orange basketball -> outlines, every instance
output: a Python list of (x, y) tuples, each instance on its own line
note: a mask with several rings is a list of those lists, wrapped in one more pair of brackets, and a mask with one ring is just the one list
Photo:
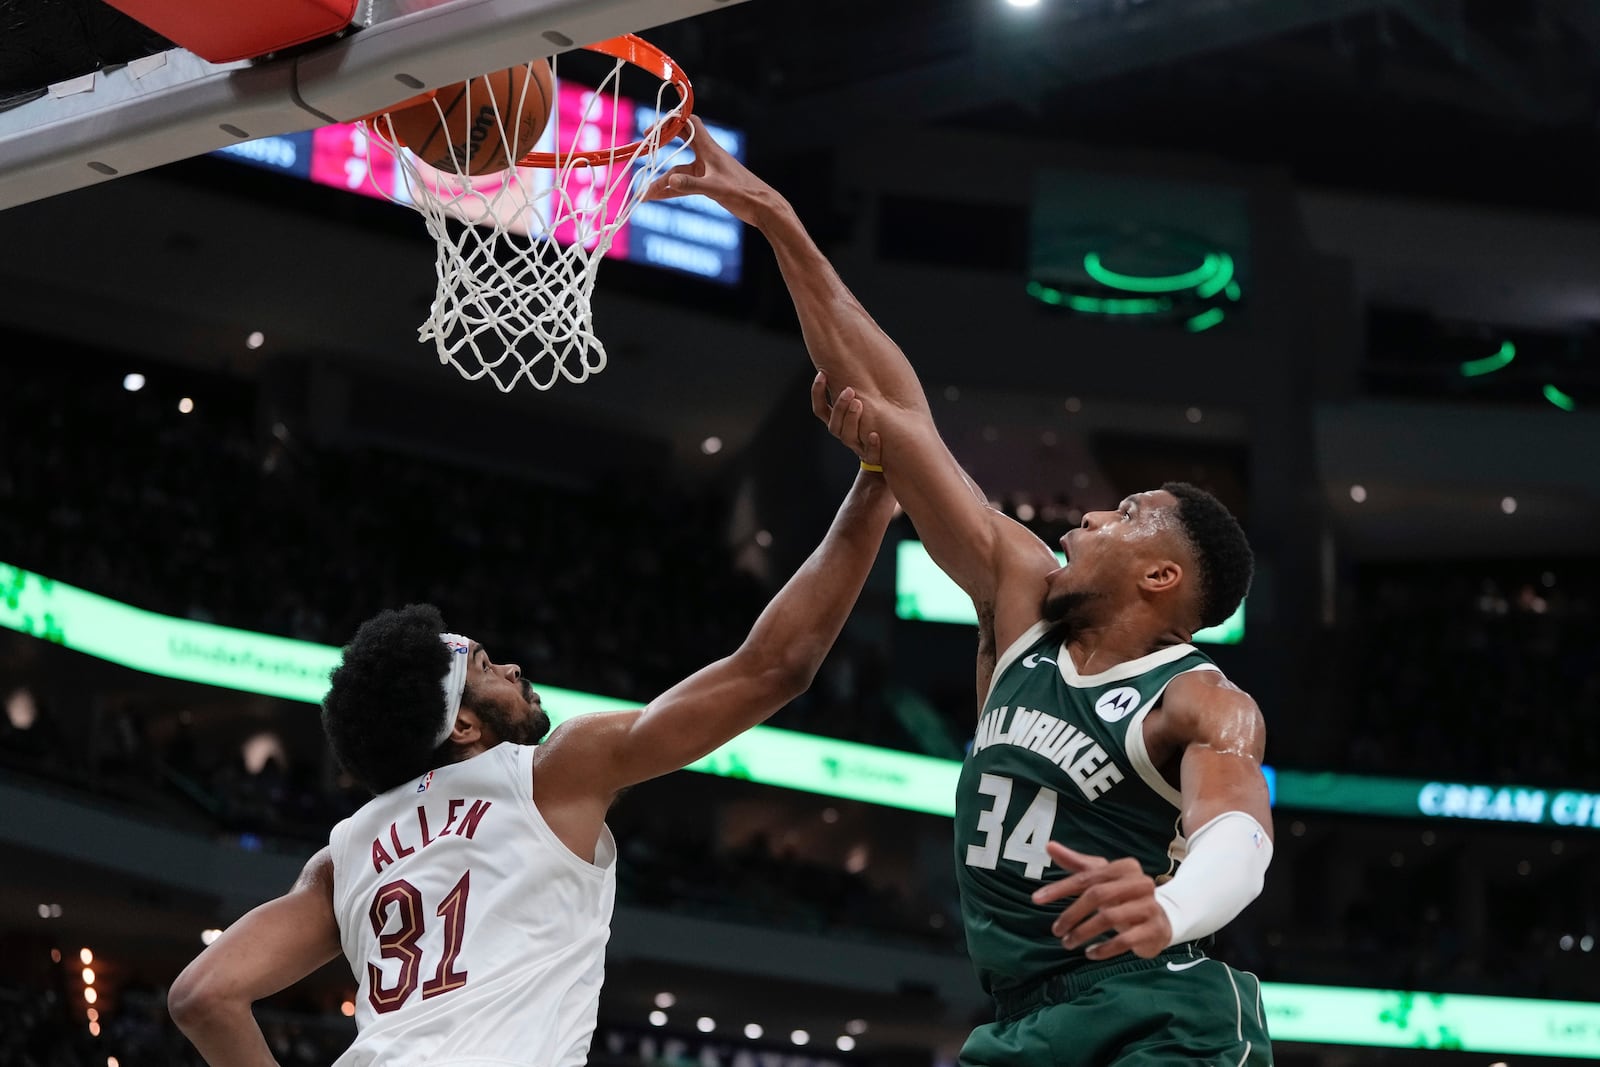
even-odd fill
[(520, 158), (535, 147), (549, 120), (554, 100), (553, 78), (549, 62), (538, 60), (440, 89), (432, 99), (388, 114), (395, 138), (428, 165), (445, 172), (478, 175), (507, 170)]

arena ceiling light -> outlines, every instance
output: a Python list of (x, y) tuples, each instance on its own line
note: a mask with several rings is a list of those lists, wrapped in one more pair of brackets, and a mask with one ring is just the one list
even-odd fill
[(127, 391), (132, 392), (136, 392), (142, 389), (146, 383), (145, 375), (136, 372), (126, 374), (123, 380), (123, 388)]

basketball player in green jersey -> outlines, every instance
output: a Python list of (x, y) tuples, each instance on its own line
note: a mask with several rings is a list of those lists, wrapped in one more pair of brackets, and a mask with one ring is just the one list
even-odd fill
[(1249, 586), (1253, 557), (1236, 520), (1212, 496), (1182, 482), (1131, 495), (1113, 511), (1091, 513), (1060, 542), (1071, 562), (1062, 568), (1046, 543), (988, 506), (942, 442), (912, 366), (846, 288), (783, 198), (720, 148), (697, 123), (694, 161), (656, 181), (652, 199), (704, 193), (768, 237), (790, 291), (818, 374), (813, 404), (835, 434), (856, 450), (878, 446), (885, 475), (937, 563), (972, 597), (980, 619), (977, 732), (958, 785), (955, 826), (956, 857), (968, 949), (998, 1016), (965, 1044), (960, 1061), (969, 1067), (1019, 1067), (1040, 1064), (1270, 1064), (1258, 980), (1205, 956), (1207, 940), (1258, 895), (1272, 853), (1262, 717), (1254, 702), (1189, 643), (1193, 632), (1230, 616)]

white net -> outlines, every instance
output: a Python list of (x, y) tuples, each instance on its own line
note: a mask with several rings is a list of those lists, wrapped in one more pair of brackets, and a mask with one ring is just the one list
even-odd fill
[[(579, 384), (606, 367), (606, 350), (593, 328), (592, 300), (598, 268), (651, 182), (676, 164), (688, 141), (663, 142), (687, 107), (687, 83), (677, 86), (663, 69), (654, 101), (636, 101), (622, 95), (621, 76), (628, 63), (621, 59), (595, 89), (562, 87), (556, 70), (555, 105), (539, 145), (517, 144), (507, 130), (521, 116), (538, 61), (529, 64), (515, 107), (504, 107), (479, 79), (468, 83), (463, 115), (472, 115), (491, 101), (495, 122), (487, 135), (500, 137), (501, 159), (516, 159), (534, 147), (550, 166), (524, 166), (473, 177), (464, 172), (463, 152), (451, 148), (454, 171), (431, 166), (403, 147), (389, 115), (367, 119), (368, 174), (394, 173), (393, 183), (373, 183), (389, 198), (415, 207), (437, 244), (437, 291), (418, 339), (434, 342), (440, 362), (451, 364), (469, 381), (487, 377), (505, 392), (524, 380), (543, 391), (564, 380)], [(429, 103), (445, 126), (443, 93)]]

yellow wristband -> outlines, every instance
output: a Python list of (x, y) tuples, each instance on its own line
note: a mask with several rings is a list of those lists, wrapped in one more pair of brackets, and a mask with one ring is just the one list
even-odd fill
[(871, 464), (861, 460), (860, 466), (861, 470), (870, 472), (881, 473), (884, 471), (882, 465)]

